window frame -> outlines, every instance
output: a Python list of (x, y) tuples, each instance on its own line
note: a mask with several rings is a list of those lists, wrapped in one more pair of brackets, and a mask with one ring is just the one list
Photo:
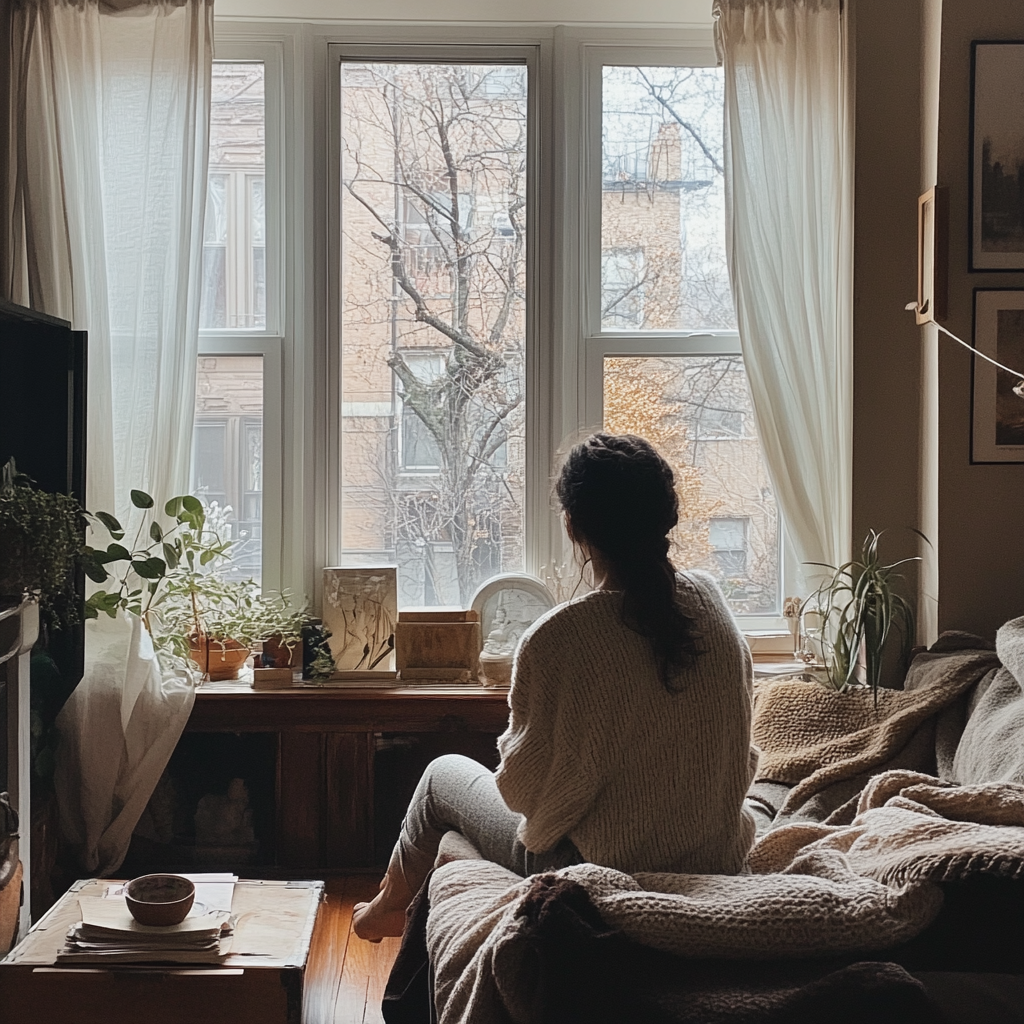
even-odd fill
[[(527, 151), (525, 389), (524, 571), (536, 573), (551, 561), (547, 475), (552, 391), (544, 376), (540, 340), (550, 316), (547, 282), (551, 272), (550, 244), (544, 244), (552, 221), (550, 190), (543, 185), (540, 153), (549, 149), (546, 133), (550, 122), (541, 98), (551, 102), (551, 40), (506, 29), (490, 30), (485, 41), (479, 31), (453, 27), (391, 32), (383, 42), (379, 28), (352, 26), (344, 41), (334, 39), (327, 41), (327, 256), (328, 276), (326, 350), (327, 421), (326, 426), (326, 565), (338, 563), (342, 549), (342, 491), (341, 468), (344, 452), (341, 407), (341, 286), (342, 234), (340, 190), (333, 184), (340, 181), (341, 147), (341, 105), (340, 66), (343, 61), (381, 61), (431, 63), (520, 63), (527, 67)], [(417, 474), (399, 469), (399, 477), (408, 479)]]
[[(605, 357), (634, 357), (742, 355), (738, 330), (627, 330), (602, 327), (601, 311), (602, 285), (602, 190), (603, 68), (607, 66), (664, 66), (715, 67), (719, 62), (711, 40), (704, 46), (691, 36), (683, 46), (672, 38), (660, 43), (584, 44), (580, 64), (582, 109), (577, 144), (584, 155), (579, 251), (581, 255), (581, 286), (579, 290), (580, 356), (578, 362), (582, 396), (582, 423), (587, 431), (600, 430), (603, 424), (603, 373)], [(782, 610), (786, 595), (796, 583), (798, 569), (790, 544), (786, 543), (784, 523), (780, 523), (778, 540), (779, 604), (777, 615), (735, 615), (743, 629), (788, 629)]]
[[(262, 59), (267, 62), (267, 220), (268, 328), (262, 335), (243, 331), (202, 332), (200, 353), (264, 355), (264, 581), (266, 587), (287, 587), (319, 607), (323, 566), (335, 564), (340, 542), (340, 389), (336, 371), (339, 199), (333, 187), (338, 172), (340, 76), (334, 74), (342, 52), (358, 59), (400, 59), (402, 51), (415, 50), (423, 60), (473, 60), (503, 59), (523, 47), (532, 53), (529, 84), (531, 137), (527, 272), (531, 300), (527, 307), (525, 570), (538, 575), (573, 561), (573, 552), (551, 497), (560, 451), (602, 422), (601, 372), (604, 355), (735, 354), (739, 347), (735, 332), (598, 331), (600, 294), (601, 64), (655, 64), (682, 56), (692, 64), (716, 64), (711, 27), (566, 26), (257, 21), (219, 17), (215, 59)], [(782, 539), (783, 594), (796, 591), (800, 579), (791, 546)], [(741, 618), (746, 629), (785, 628), (782, 616)], [(278, 304), (272, 314), (270, 292), (272, 275)]]
[[(265, 222), (264, 237), (266, 284), (266, 327), (201, 329), (199, 333), (198, 357), (261, 356), (263, 371), (263, 489), (262, 502), (261, 585), (267, 592), (295, 588), (282, 559), (285, 512), (283, 418), (285, 366), (284, 301), (285, 292), (284, 153), (282, 116), (285, 94), (285, 65), (282, 42), (232, 38), (229, 32), (215, 42), (214, 62), (262, 62), (264, 66), (265, 136), (264, 203)], [(248, 187), (239, 207), (249, 210)], [(251, 245), (247, 244), (243, 258), (249, 262)], [(243, 175), (247, 186), (251, 175)]]

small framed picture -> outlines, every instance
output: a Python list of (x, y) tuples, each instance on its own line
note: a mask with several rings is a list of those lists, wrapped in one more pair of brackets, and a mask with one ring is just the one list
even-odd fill
[(970, 271), (1024, 271), (1024, 41), (974, 41), (972, 45), (971, 106), (971, 140)]
[(395, 676), (395, 624), (397, 620), (397, 574), (395, 566), (361, 567), (329, 567), (324, 569), (323, 586), (323, 622), (332, 634), (329, 641), (338, 677), (347, 676), (370, 680)]
[(977, 289), (974, 293), (974, 345), (981, 353), (1015, 370), (1021, 369), (1021, 375), (997, 368), (983, 359), (973, 357), (972, 429), (971, 463), (1024, 463), (1024, 358), (1024, 290), (998, 289)]
[(918, 204), (918, 275), (916, 323), (920, 324), (947, 319), (948, 272), (948, 190), (944, 187), (934, 187), (919, 197)]

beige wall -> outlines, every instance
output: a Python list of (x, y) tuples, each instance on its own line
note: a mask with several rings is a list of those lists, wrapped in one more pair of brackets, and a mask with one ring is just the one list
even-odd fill
[(887, 530), (882, 549), (884, 559), (918, 555), (918, 540), (908, 527), (923, 529), (920, 469), (923, 444), (920, 331), (904, 306), (916, 296), (916, 203), (924, 177), (922, 162), (922, 38), (926, 0), (853, 0), (850, 6), (851, 30), (855, 53), (855, 109), (856, 125), (854, 283), (854, 451), (852, 527), (855, 552), (869, 529)]
[[(1024, 465), (970, 465), (971, 355), (945, 337), (939, 353), (939, 452), (938, 491), (940, 592), (938, 622), (940, 629), (963, 628), (989, 635), (1009, 617), (1024, 614)], [(1016, 0), (945, 0), (942, 6), (942, 28), (938, 139), (938, 183), (950, 187), (949, 331), (971, 341), (974, 288), (1024, 288), (1024, 273), (968, 273), (968, 211), (970, 42), (979, 39), (1024, 39), (1024, 4)]]
[(1024, 4), (995, 0), (853, 0), (851, 12), (856, 54), (856, 185), (854, 353), (854, 541), (870, 527), (893, 531), (884, 553), (898, 558), (919, 553), (914, 538), (901, 529), (911, 525), (927, 533), (936, 551), (923, 550), (921, 638), (932, 639), (938, 629), (968, 629), (990, 637), (1005, 619), (1024, 613), (1024, 465), (970, 466), (971, 357), (932, 328), (917, 329), (903, 305), (916, 297), (916, 196), (934, 183), (947, 186), (950, 193), (949, 330), (971, 340), (974, 287), (1024, 287), (1024, 274), (968, 273), (969, 48), (972, 39), (1024, 38)]

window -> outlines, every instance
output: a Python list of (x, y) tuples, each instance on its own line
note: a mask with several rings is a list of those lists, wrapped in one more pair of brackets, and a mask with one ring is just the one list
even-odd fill
[(207, 203), (205, 213), (199, 355), (197, 370), (191, 489), (206, 505), (208, 522), (233, 543), (228, 574), (235, 578), (254, 578), (270, 589), (280, 589), (292, 582), (282, 578), (281, 549), (283, 502), (281, 432), (283, 346), (279, 328), (278, 239), (280, 56), (275, 46), (219, 44), (212, 71), (211, 124)]
[[(397, 564), (401, 606), (460, 605), (494, 572), (571, 573), (571, 553), (551, 506), (551, 472), (562, 444), (584, 428), (636, 429), (669, 451), (684, 497), (684, 519), (673, 542), (680, 562), (713, 571), (751, 629), (778, 625), (787, 566), (777, 510), (761, 457), (731, 301), (725, 252), (722, 89), (709, 31), (684, 29), (416, 26), (249, 24), (233, 20), (218, 23), (213, 143), (204, 252), (202, 358), (262, 358), (262, 578), (317, 600), (322, 565)], [(196, 465), (208, 494), (241, 509), (244, 487), (226, 495), (242, 461), (241, 435), (211, 408), (196, 420)], [(726, 544), (726, 521), (746, 521), (744, 544)]]
[(262, 564), (263, 430), (263, 375), (262, 356), (201, 356), (198, 363), (193, 448), (191, 492), (199, 497), (206, 507), (208, 524), (224, 539), (233, 541), (230, 566), (226, 573), (231, 578), (260, 580)]
[[(675, 564), (704, 569), (717, 577), (735, 614), (770, 619), (781, 615), (782, 561), (778, 513), (758, 441), (735, 322), (726, 261), (722, 123), (723, 81), (720, 68), (699, 66), (684, 52), (672, 63), (625, 62), (622, 51), (594, 50), (589, 65), (600, 107), (591, 112), (596, 151), (591, 153), (590, 203), (601, 228), (589, 244), (601, 252), (590, 273), (600, 274), (599, 303), (587, 312), (592, 329), (584, 340), (589, 418), (613, 432), (636, 433), (652, 441), (675, 469), (681, 520), (671, 539)], [(631, 52), (647, 58), (658, 51), (641, 50)]]
[(746, 517), (714, 517), (709, 520), (709, 543), (720, 573), (727, 583), (738, 582), (741, 586), (747, 574), (748, 561), (747, 537), (750, 520)]
[(266, 328), (265, 210), (264, 205), (265, 142), (264, 64), (260, 62), (215, 61), (213, 68), (208, 192), (204, 246), (201, 328)]
[(398, 563), (402, 603), (466, 605), (476, 588), (493, 573), (523, 568), (524, 512), (527, 191), (528, 71), (525, 62), (414, 61), (357, 59), (342, 53), (338, 66), (340, 296), (337, 335), (340, 352), (340, 557), (347, 564)]

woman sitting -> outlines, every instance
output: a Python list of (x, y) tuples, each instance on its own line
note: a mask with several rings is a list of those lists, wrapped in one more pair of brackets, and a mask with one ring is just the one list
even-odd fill
[(496, 773), (458, 754), (438, 758), (428, 766), (414, 794), (378, 896), (354, 909), (355, 934), (370, 940), (403, 933), (406, 909), (433, 864), (443, 833), (460, 831), (486, 858), (524, 875), (587, 861), (628, 872), (739, 873), (754, 838), (754, 822), (742, 804), (758, 763), (750, 741), (752, 668), (749, 651), (715, 582), (703, 572), (676, 572), (668, 556), (668, 535), (679, 519), (672, 470), (649, 443), (638, 437), (597, 434), (571, 449), (556, 488), (570, 539), (591, 564), (595, 590), (544, 615), (523, 635), (515, 660), (510, 693), (511, 723), (497, 742), (502, 761)]

